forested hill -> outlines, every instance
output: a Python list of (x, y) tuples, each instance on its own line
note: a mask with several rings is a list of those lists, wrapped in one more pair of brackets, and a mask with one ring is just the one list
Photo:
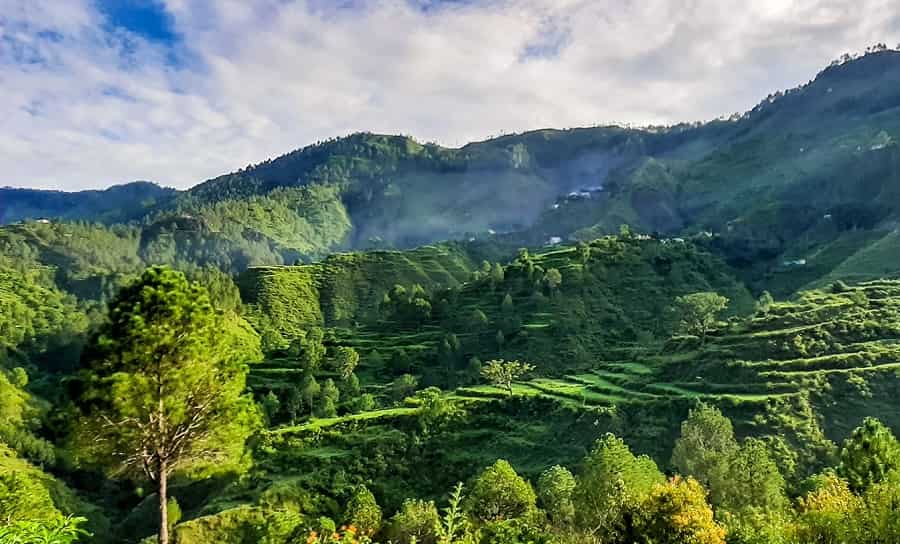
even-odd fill
[(66, 194), (15, 190), (0, 191), (0, 218), (7, 222), (40, 217), (139, 224), (142, 245), (153, 245), (163, 238), (187, 259), (241, 270), (247, 266), (317, 259), (337, 250), (416, 246), (446, 239), (497, 238), (519, 245), (540, 245), (554, 238), (590, 240), (629, 224), (634, 230), (678, 236), (708, 232), (714, 248), (761, 286), (788, 263), (803, 263), (781, 291), (786, 294), (830, 274), (860, 275), (859, 262), (874, 262), (876, 267), (862, 276), (898, 271), (883, 255), (898, 246), (893, 233), (900, 190), (900, 84), (900, 51), (882, 50), (832, 65), (806, 85), (770, 96), (746, 114), (707, 123), (636, 129), (609, 126), (566, 130), (546, 130), (505, 136), (452, 149), (417, 142), (407, 137), (362, 133), (319, 143), (205, 182), (178, 194), (147, 184), (132, 184), (98, 192)]
[(137, 181), (125, 184), (113, 186), (104, 190), (91, 190), (76, 192), (53, 191), (0, 187), (0, 224), (8, 224), (26, 220), (50, 219), (81, 220), (109, 223), (119, 223), (141, 218), (151, 209), (174, 197), (178, 191), (145, 181)]

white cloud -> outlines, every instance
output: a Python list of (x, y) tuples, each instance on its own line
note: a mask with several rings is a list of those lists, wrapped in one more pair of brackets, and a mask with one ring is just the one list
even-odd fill
[[(457, 145), (505, 132), (612, 122), (655, 123), (697, 120), (748, 109), (768, 93), (804, 82), (842, 52), (860, 50), (875, 42), (900, 42), (900, 6), (891, 0), (769, 0), (763, 1), (701, 0), (626, 2), (610, 0), (476, 0), (440, 4), (435, 0), (257, 0), (165, 0), (181, 40), (174, 50), (123, 31), (110, 31), (91, 0), (0, 0), (0, 184), (76, 189), (145, 178), (183, 187), (319, 140), (359, 130), (410, 134), (421, 140)], [(173, 54), (183, 60), (177, 67), (166, 60)]]

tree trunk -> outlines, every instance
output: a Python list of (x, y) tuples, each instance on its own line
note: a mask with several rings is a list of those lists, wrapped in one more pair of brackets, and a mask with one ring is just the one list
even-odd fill
[(158, 480), (158, 490), (159, 504), (160, 526), (158, 536), (158, 544), (169, 544), (168, 518), (167, 503), (167, 466), (165, 461), (160, 461)]

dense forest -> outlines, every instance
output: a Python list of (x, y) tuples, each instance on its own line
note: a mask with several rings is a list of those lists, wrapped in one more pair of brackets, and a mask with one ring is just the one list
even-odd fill
[(0, 543), (258, 543), (375, 542), (404, 544), (505, 543), (884, 543), (900, 541), (900, 411), (900, 280), (897, 217), (900, 53), (882, 50), (832, 66), (807, 85), (773, 96), (743, 116), (704, 124), (642, 129), (607, 127), (511, 135), (450, 150), (404, 137), (363, 134), (326, 141), (178, 192), (143, 182), (85, 194), (0, 189), (0, 325)]

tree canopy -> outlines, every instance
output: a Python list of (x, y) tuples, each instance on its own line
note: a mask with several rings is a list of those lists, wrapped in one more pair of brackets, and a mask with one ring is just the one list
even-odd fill
[(481, 369), (481, 375), (486, 379), (496, 386), (504, 388), (511, 397), (513, 393), (512, 386), (513, 382), (529, 372), (533, 371), (535, 367), (531, 364), (518, 361), (492, 360), (484, 364)]
[(854, 490), (861, 491), (884, 480), (890, 472), (900, 469), (900, 443), (890, 430), (875, 418), (866, 418), (861, 425), (854, 430), (851, 435), (844, 443), (840, 455), (840, 464), (837, 472), (846, 479)]
[(255, 405), (244, 392), (247, 363), (261, 358), (258, 336), (234, 315), (217, 311), (212, 307), (205, 289), (197, 283), (189, 283), (182, 273), (164, 268), (150, 268), (135, 283), (123, 289), (110, 306), (109, 315), (85, 352), (86, 368), (82, 375), (82, 389), (78, 401), (83, 415), (78, 430), (77, 444), (84, 458), (107, 468), (113, 473), (135, 477), (142, 476), (156, 483), (160, 497), (160, 543), (167, 542), (166, 503), (166, 484), (168, 476), (175, 471), (190, 471), (205, 463), (217, 463), (241, 453), (244, 440), (254, 428), (258, 417)]
[(700, 337), (702, 342), (705, 342), (708, 332), (716, 323), (719, 313), (727, 307), (729, 299), (714, 292), (699, 292), (675, 298), (675, 305), (679, 317), (679, 331)]

